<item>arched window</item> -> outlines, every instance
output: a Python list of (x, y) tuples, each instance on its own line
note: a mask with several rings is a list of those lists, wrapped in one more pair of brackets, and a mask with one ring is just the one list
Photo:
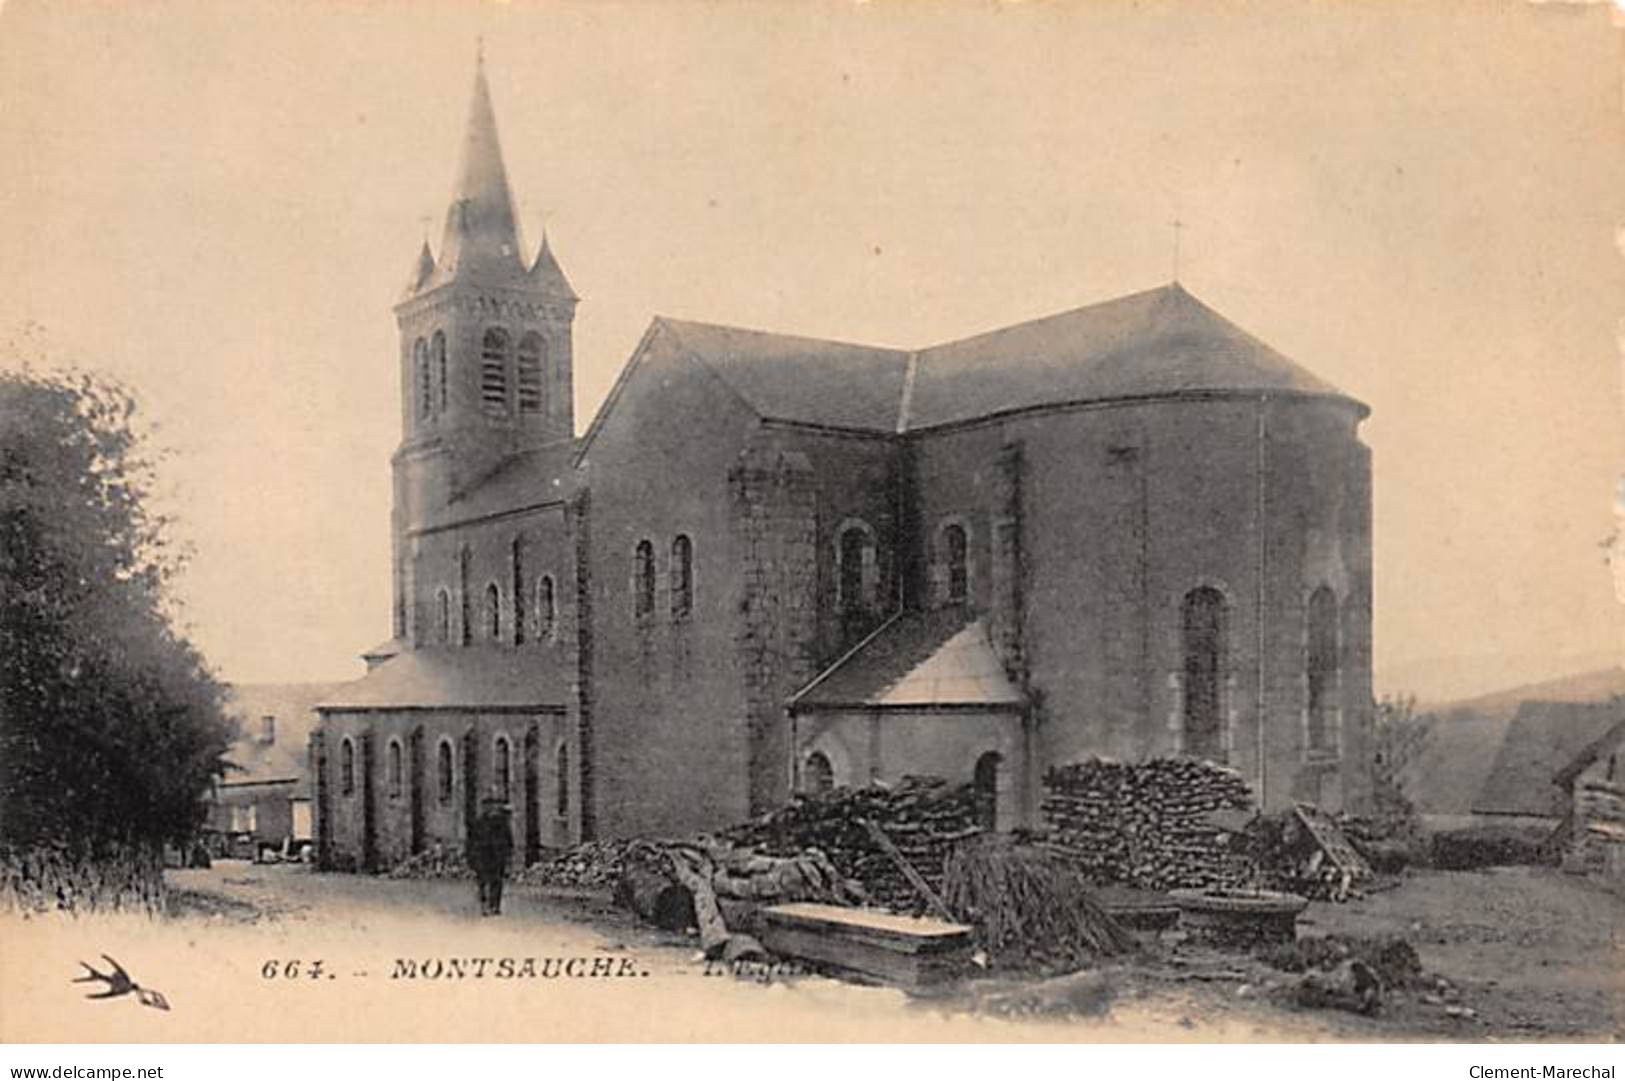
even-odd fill
[(1003, 756), (997, 752), (991, 751), (981, 755), (975, 762), (973, 774), (973, 790), (978, 819), (985, 830), (994, 830), (1000, 827), (999, 817), (1001, 790), (1004, 786), (1003, 769)]
[(670, 602), (672, 618), (677, 619), (687, 618), (692, 612), (692, 544), (688, 536), (680, 534), (673, 540), (669, 572)]
[(844, 612), (856, 612), (871, 606), (876, 562), (872, 532), (865, 523), (853, 522), (842, 527), (837, 537), (837, 607)]
[(553, 636), (555, 628), (556, 608), (554, 579), (549, 575), (543, 575), (537, 583), (537, 636), (543, 640), (550, 640)]
[(523, 337), (519, 345), (517, 359), (517, 385), (520, 412), (541, 412), (544, 408), (544, 378), (546, 351), (543, 337), (535, 332), (530, 332)]
[(403, 794), (404, 782), (403, 753), (401, 744), (397, 739), (391, 739), (387, 747), (386, 764), (386, 780), (388, 793), (391, 798), (398, 798)]
[(340, 787), (342, 795), (349, 796), (353, 794), (355, 789), (355, 754), (354, 745), (351, 739), (347, 737), (341, 741), (340, 756)]
[(448, 644), (451, 639), (451, 608), (449, 592), (445, 589), (440, 589), (437, 594), (437, 616), (436, 631), (438, 641), (443, 644)]
[(494, 749), (493, 780), (498, 798), (506, 802), (510, 799), (512, 786), (511, 767), (511, 749), (507, 737), (499, 735), (495, 741)]
[(417, 412), (420, 417), (428, 417), (433, 411), (433, 392), (427, 344), (420, 338), (414, 343), (413, 352), (414, 374), (417, 403)]
[(514, 599), (513, 630), (514, 645), (522, 645), (525, 640), (527, 623), (525, 570), (524, 563), (524, 536), (516, 536), (512, 543), (512, 595)]
[(807, 756), (803, 770), (803, 791), (817, 794), (831, 791), (835, 786), (833, 767), (828, 757), (822, 752), (814, 751)]
[(460, 620), (459, 625), (460, 642), (464, 647), (472, 644), (472, 629), (470, 587), (471, 555), (470, 549), (466, 545), (460, 549), (458, 560)]
[(963, 603), (968, 597), (967, 537), (964, 527), (957, 523), (951, 523), (944, 528), (941, 535), (945, 568), (945, 595), (948, 603)]
[(1212, 587), (1201, 587), (1186, 594), (1182, 606), (1183, 685), (1183, 751), (1190, 755), (1217, 760), (1224, 758), (1223, 723), (1223, 694), (1227, 651), (1227, 606), (1224, 596)]
[(569, 809), (569, 795), (570, 769), (568, 745), (561, 742), (557, 748), (556, 757), (556, 813), (559, 818), (567, 817)]
[(1338, 605), (1334, 593), (1323, 585), (1312, 593), (1308, 604), (1307, 651), (1307, 739), (1310, 752), (1328, 753), (1337, 750), (1337, 704), (1339, 693)]
[(500, 328), (488, 328), (483, 337), (481, 351), (481, 402), (483, 411), (490, 415), (497, 416), (505, 415), (509, 410), (507, 368), (508, 362), (509, 340), (507, 333)]
[(450, 741), (443, 739), (438, 743), (436, 757), (436, 775), (438, 800), (443, 804), (451, 803), (453, 797), (455, 781), (454, 768), (454, 752)]
[(494, 582), (488, 584), (485, 591), (485, 616), (486, 628), (489, 639), (494, 642), (501, 640), (501, 599), (499, 587)]
[(446, 342), (444, 332), (437, 330), (433, 336), (430, 351), (431, 360), (434, 370), (434, 378), (438, 393), (438, 408), (443, 413), (447, 407), (449, 394), (448, 383)]
[(634, 614), (640, 618), (653, 614), (656, 582), (656, 571), (654, 551), (651, 541), (641, 540), (635, 549), (633, 582), (634, 604)]

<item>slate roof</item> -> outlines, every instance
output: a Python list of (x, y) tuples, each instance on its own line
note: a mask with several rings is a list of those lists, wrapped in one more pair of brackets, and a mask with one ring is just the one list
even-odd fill
[[(314, 705), (341, 685), (316, 683), (292, 684), (233, 684), (228, 687), (226, 712), (239, 721), (239, 735), (225, 756), (232, 765), (220, 782), (224, 788), (237, 785), (302, 780), (306, 770), (308, 737), (317, 722)], [(260, 740), (262, 718), (268, 715), (275, 717), (274, 741), (267, 743)]]
[(922, 350), (906, 426), (913, 430), (1043, 405), (1218, 392), (1254, 391), (1337, 396), (1342, 393), (1224, 318), (1177, 283)]
[[(1589, 743), (1569, 762), (1552, 777), (1553, 784), (1566, 791), (1580, 774), (1605, 754), (1612, 754), (1625, 740), (1625, 717), (1622, 717)], [(1624, 708), (1616, 713), (1625, 712)]]
[(891, 708), (902, 709), (983, 707), (993, 709), (1021, 709), (1027, 704), (1023, 695), (1006, 676), (980, 619), (968, 619), (963, 609), (949, 608), (926, 612), (910, 612), (894, 618), (792, 698), (792, 709)]
[(572, 439), (566, 439), (515, 454), (503, 460), (487, 475), (477, 481), (438, 512), (433, 527), (507, 512), (524, 507), (567, 499), (571, 494), (573, 483), (573, 457), (578, 442)]
[(709, 368), (762, 417), (854, 429), (895, 433), (910, 359), (904, 351), (663, 318), (661, 324), (687, 354)]
[(1566, 703), (1533, 701), (1524, 703), (1513, 717), (1488, 776), (1472, 806), (1473, 813), (1561, 817), (1567, 810), (1567, 799), (1553, 779), (1621, 719), (1621, 703)]
[(513, 649), (488, 647), (450, 648), (441, 647), (405, 652), (377, 666), (361, 679), (335, 688), (319, 704), (320, 709), (333, 711), (393, 709), (397, 708), (532, 709), (563, 708), (569, 688), (561, 663), (553, 663), (538, 650), (528, 657)]

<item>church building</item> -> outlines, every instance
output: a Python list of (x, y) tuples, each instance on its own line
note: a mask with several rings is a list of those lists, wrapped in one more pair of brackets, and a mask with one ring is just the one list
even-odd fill
[(734, 823), (784, 804), (794, 792), (932, 774), (984, 785), (1000, 828), (1036, 821), (1046, 768), (1088, 758), (1184, 755), (1233, 765), (1269, 808), (1307, 799), (1335, 811), (1367, 798), (1371, 707), (1371, 458), (1357, 431), (1367, 408), (1231, 323), (1176, 283), (924, 349), (889, 349), (655, 317), (593, 420), (578, 436), (572, 406), (572, 326), (578, 299), (546, 237), (532, 257), (521, 240), (483, 69), (476, 76), (459, 177), (437, 252), (424, 243), (398, 305), (401, 444), (394, 455), (392, 638), (367, 653), (368, 674), (327, 697), (310, 748), (319, 857), (327, 867), (381, 868), (434, 845), (459, 845), (482, 797), (507, 799), (524, 856), (589, 838), (679, 834)]

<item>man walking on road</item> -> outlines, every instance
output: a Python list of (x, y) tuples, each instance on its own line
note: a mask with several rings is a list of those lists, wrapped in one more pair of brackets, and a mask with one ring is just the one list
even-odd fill
[(508, 808), (500, 799), (489, 797), (482, 801), (481, 811), (468, 829), (467, 860), (477, 876), (481, 914), (487, 916), (500, 914), (504, 878), (512, 856), (513, 841)]

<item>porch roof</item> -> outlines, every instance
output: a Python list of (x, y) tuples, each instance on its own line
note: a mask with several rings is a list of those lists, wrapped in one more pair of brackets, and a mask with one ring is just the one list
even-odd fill
[(911, 612), (896, 616), (790, 699), (791, 712), (848, 709), (955, 709), (978, 708), (1001, 711), (1020, 711), (1028, 704), (1025, 696), (1006, 675), (982, 620), (969, 616), (963, 608), (956, 607), (927, 612)]

